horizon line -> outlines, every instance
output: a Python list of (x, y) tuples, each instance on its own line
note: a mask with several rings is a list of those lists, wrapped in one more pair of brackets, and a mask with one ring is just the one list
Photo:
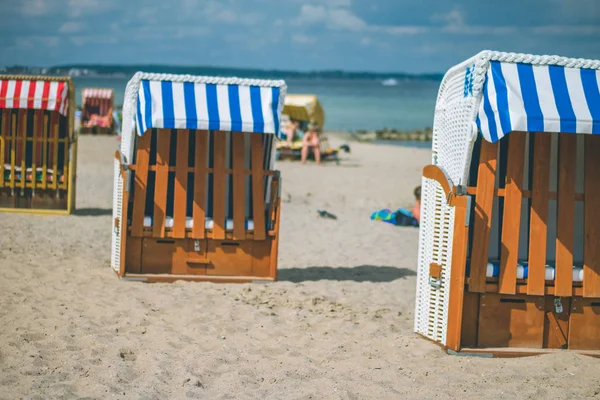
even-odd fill
[(123, 64), (109, 63), (104, 64), (86, 63), (66, 63), (66, 64), (47, 66), (48, 67), (16, 64), (0, 66), (0, 68), (18, 68), (59, 69), (73, 68), (84, 69), (111, 68), (126, 68), (139, 69), (139, 67), (178, 69), (214, 69), (244, 71), (249, 72), (253, 71), (264, 72), (271, 72), (283, 74), (301, 74), (305, 75), (314, 74), (325, 74), (329, 73), (370, 75), (383, 76), (394, 75), (419, 77), (428, 76), (443, 77), (444, 72), (435, 72), (419, 73), (382, 71), (384, 72), (359, 70), (329, 69), (297, 70), (270, 68), (246, 67), (213, 66), (209, 65), (199, 65), (197, 66), (185, 65), (151, 63), (146, 64), (140, 63)]

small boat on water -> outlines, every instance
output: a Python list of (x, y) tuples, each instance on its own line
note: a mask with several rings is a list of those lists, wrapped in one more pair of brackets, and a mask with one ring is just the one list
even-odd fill
[(395, 86), (399, 83), (398, 82), (396, 79), (390, 78), (383, 81), (382, 80), (382, 85), (385, 86)]

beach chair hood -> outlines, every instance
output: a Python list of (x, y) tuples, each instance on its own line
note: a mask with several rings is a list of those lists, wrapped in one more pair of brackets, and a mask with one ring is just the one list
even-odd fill
[(443, 167), (451, 184), (458, 185), (465, 183), (474, 142), (479, 134), (489, 142), (496, 142), (511, 131), (550, 132), (600, 134), (600, 60), (575, 59), (557, 56), (542, 56), (526, 54), (484, 51), (452, 68), (445, 75), (440, 86), (436, 104), (432, 150), (432, 163)]
[(481, 99), (477, 110), (476, 123), (483, 137), (489, 142), (496, 142), (511, 131), (550, 132), (600, 134), (600, 78), (599, 63), (595, 61), (557, 57), (545, 57), (500, 53), (485, 53), (471, 66), (465, 68), (465, 96), (473, 95), (474, 78), (478, 78), (476, 92), (480, 92)]
[(265, 80), (148, 73), (137, 72), (126, 87), (123, 114), (123, 140), (130, 141), (135, 127), (139, 136), (152, 128), (170, 128), (249, 132), (279, 135), (279, 124), (286, 88), (284, 80)]
[(308, 121), (316, 123), (321, 130), (323, 128), (325, 121), (325, 113), (316, 95), (291, 94), (286, 96), (284, 105), (283, 114), (288, 115), (290, 118), (301, 121)]
[(34, 77), (6, 76), (0, 76), (0, 109), (10, 108), (27, 109), (33, 109), (53, 111), (57, 111), (64, 116), (68, 116), (69, 98), (69, 81), (56, 79), (35, 79)]
[(113, 89), (91, 88), (87, 88), (82, 90), (82, 102), (85, 103), (87, 99), (112, 99), (114, 91)]

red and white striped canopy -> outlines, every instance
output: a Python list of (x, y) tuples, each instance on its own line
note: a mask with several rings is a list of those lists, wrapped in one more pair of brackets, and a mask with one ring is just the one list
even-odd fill
[(68, 92), (68, 83), (64, 81), (22, 80), (0, 79), (0, 109), (8, 108), (31, 109), (35, 109), (57, 111), (62, 115), (67, 116), (69, 99)]
[(86, 88), (82, 90), (82, 98), (85, 103), (85, 99), (89, 98), (106, 99), (111, 99), (113, 95), (113, 89), (104, 89), (90, 88)]

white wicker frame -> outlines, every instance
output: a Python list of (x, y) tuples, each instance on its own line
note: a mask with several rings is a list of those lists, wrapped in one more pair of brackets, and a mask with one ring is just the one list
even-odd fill
[[(127, 84), (124, 96), (123, 107), (123, 125), (121, 135), (120, 151), (122, 156), (122, 161), (125, 165), (133, 159), (137, 129), (135, 119), (137, 108), (137, 98), (140, 85), (142, 80), (181, 82), (190, 82), (212, 84), (269, 87), (278, 87), (280, 91), (278, 102), (278, 112), (280, 116), (284, 105), (284, 100), (287, 88), (284, 80), (251, 79), (232, 77), (216, 77), (151, 73), (137, 72)], [(124, 190), (129, 190), (130, 180), (130, 173), (126, 177), (126, 187), (124, 187), (120, 175), (120, 168), (119, 161), (115, 160), (114, 165), (113, 219), (119, 222), (113, 227), (111, 253), (111, 267), (119, 273), (121, 254), (121, 232), (123, 221), (122, 199)], [(275, 152), (275, 146), (272, 147), (273, 153)], [(275, 157), (271, 156), (273, 162)]]
[[(600, 60), (576, 59), (557, 56), (540, 56), (525, 54), (484, 51), (452, 68), (445, 74), (440, 87), (436, 103), (433, 132), (432, 153), (432, 163), (443, 170), (451, 187), (463, 185), (467, 182), (473, 147), (478, 131), (475, 122), (482, 98), (482, 91), (490, 61), (498, 61), (506, 63), (526, 63), (534, 65), (557, 65), (574, 68), (600, 69)], [(444, 345), (446, 344), (454, 221), (455, 209), (449, 206), (440, 185), (434, 180), (423, 178), (422, 187), (422, 218), (420, 232), (414, 331)], [(432, 262), (442, 265), (442, 274), (440, 281), (429, 281), (429, 267)], [(465, 75), (468, 67), (471, 74), (468, 93), (465, 92)]]

